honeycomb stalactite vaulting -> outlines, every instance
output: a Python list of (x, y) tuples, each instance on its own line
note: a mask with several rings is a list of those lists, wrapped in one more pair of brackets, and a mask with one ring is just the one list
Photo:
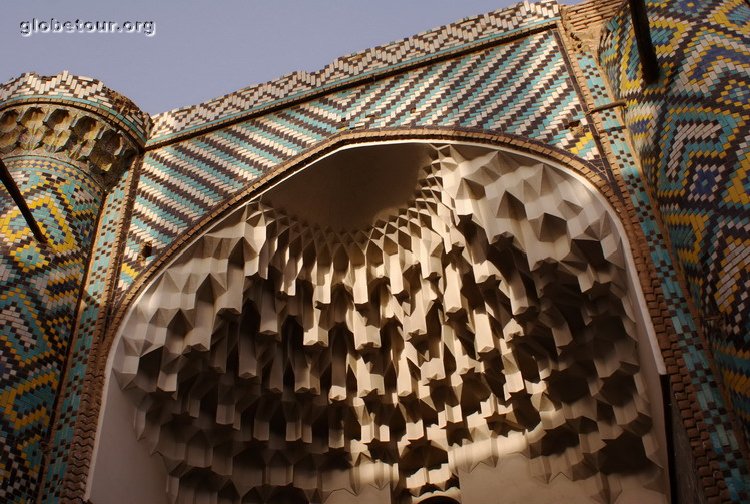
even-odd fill
[(531, 474), (546, 482), (561, 476), (578, 483), (592, 500), (612, 503), (632, 486), (663, 489), (663, 475), (637, 350), (634, 308), (629, 297), (623, 245), (608, 211), (580, 182), (549, 165), (512, 153), (477, 147), (437, 144), (430, 147), (431, 159), (420, 171), (413, 197), (363, 229), (343, 230), (311, 224), (259, 200), (244, 205), (188, 247), (146, 290), (124, 323), (114, 359), (114, 374), (135, 404), (135, 430), (166, 463), (170, 499), (185, 502), (270, 502), (292, 487), (310, 502), (323, 502), (332, 491), (343, 488), (356, 494), (367, 485), (390, 489), (395, 502), (407, 502), (431, 492), (461, 491), (459, 474), (483, 462), (492, 465), (515, 452), (527, 456)]
[(149, 115), (141, 110), (131, 100), (117, 92), (104, 86), (99, 80), (88, 77), (78, 76), (65, 71), (53, 76), (41, 76), (32, 72), (25, 73), (16, 78), (0, 84), (0, 102), (3, 106), (25, 102), (46, 103), (63, 103), (90, 110), (107, 119), (108, 123), (116, 125), (132, 133), (139, 143), (144, 143), (152, 128), (152, 121)]
[(81, 168), (103, 187), (112, 187), (117, 181), (124, 170), (131, 165), (138, 153), (138, 147), (124, 132), (115, 128), (94, 114), (62, 104), (31, 103), (13, 107), (0, 111), (0, 154), (5, 158), (20, 156), (35, 156), (50, 157), (73, 163)]

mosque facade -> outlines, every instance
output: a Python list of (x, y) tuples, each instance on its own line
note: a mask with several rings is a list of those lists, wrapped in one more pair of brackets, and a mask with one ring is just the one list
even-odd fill
[(0, 155), (4, 187), (0, 218), (0, 502), (122, 503), (487, 503), (491, 502), (692, 503), (749, 502), (748, 439), (750, 420), (750, 7), (746, 0), (589, 0), (573, 6), (538, 0), (471, 18), (336, 60), (318, 72), (298, 72), (200, 104), (151, 116), (97, 80), (65, 73), (51, 77), (27, 73), (0, 85)]

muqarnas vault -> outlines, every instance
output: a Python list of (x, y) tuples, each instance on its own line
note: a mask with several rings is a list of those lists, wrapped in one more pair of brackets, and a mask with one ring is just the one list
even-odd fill
[(94, 79), (64, 73), (49, 78), (27, 73), (0, 86), (0, 147), (6, 187), (18, 186), (21, 202), (2, 192), (0, 260), (0, 499), (5, 502), (176, 503), (400, 503), (579, 502), (586, 503), (747, 502), (748, 494), (750, 223), (750, 6), (743, 0), (644, 2), (659, 74), (646, 80), (639, 45), (642, 28), (627, 1), (591, 0), (571, 7), (539, 0), (472, 18), (337, 60), (316, 73), (299, 72), (198, 105), (150, 116)]

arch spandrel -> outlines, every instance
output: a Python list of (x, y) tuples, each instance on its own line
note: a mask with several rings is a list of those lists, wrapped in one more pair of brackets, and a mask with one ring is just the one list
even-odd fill
[[(200, 495), (224, 495), (229, 503), (247, 498), (269, 503), (279, 488), (297, 488), (312, 502), (324, 501), (342, 490), (356, 496), (366, 488), (386, 489), (394, 502), (417, 502), (431, 493), (453, 491), (462, 502), (470, 502), (478, 464), (496, 469), (497, 482), (522, 476), (532, 485), (573, 492), (583, 502), (617, 502), (621, 496), (662, 503), (666, 492), (660, 416), (654, 358), (638, 299), (626, 238), (607, 203), (579, 179), (539, 158), (487, 146), (434, 142), (410, 144), (429, 153), (410, 197), (379, 211), (369, 226), (335, 226), (291, 203), (276, 209), (273, 201), (294, 202), (297, 189), (286, 191), (284, 182), (235, 210), (186, 247), (145, 289), (124, 320), (111, 360), (113, 374), (135, 408), (136, 432), (166, 462), (169, 496), (179, 502), (202, 502)], [(388, 145), (353, 148), (366, 157), (387, 157)], [(93, 474), (90, 491), (97, 493), (97, 475)], [(319, 163), (336, 164), (336, 153)]]

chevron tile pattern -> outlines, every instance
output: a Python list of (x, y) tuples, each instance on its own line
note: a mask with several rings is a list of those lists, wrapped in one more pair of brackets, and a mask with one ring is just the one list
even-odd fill
[[(711, 344), (711, 350), (733, 409), (744, 423), (746, 434), (750, 431), (750, 263), (750, 18), (750, 6), (742, 0), (724, 0), (708, 2), (647, 1), (654, 40), (661, 67), (661, 80), (647, 89), (641, 86), (638, 56), (627, 10), (609, 22), (600, 50), (600, 60), (618, 97), (627, 101), (626, 121), (643, 164), (646, 180), (653, 190), (672, 245), (672, 252), (685, 274), (691, 297), (703, 315), (703, 329)], [(715, 451), (723, 454), (722, 470), (730, 475), (732, 497), (738, 501), (747, 500), (747, 469), (730, 427), (719, 415), (725, 410), (718, 394), (712, 393), (714, 399), (703, 404)], [(701, 364), (694, 371), (694, 382), (708, 392), (705, 374), (709, 369)], [(687, 324), (685, 346), (689, 351), (695, 328)], [(692, 352), (697, 363), (707, 360)]]
[(456, 50), (465, 50), (467, 45), (475, 45), (501, 37), (505, 38), (522, 29), (529, 29), (555, 20), (559, 15), (559, 5), (553, 0), (527, 0), (509, 8), (466, 19), (389, 44), (339, 58), (321, 70), (311, 73), (300, 71), (270, 82), (247, 88), (201, 104), (164, 113), (155, 117), (151, 143), (165, 140), (180, 133), (193, 132), (212, 124), (218, 123), (285, 102), (325, 88), (330, 88), (364, 76), (374, 76), (383, 71), (389, 71), (448, 54)]
[(36, 495), (38, 478), (43, 452), (41, 441), (46, 438), (72, 329), (74, 312), (84, 272), (86, 253), (90, 245), (93, 225), (101, 202), (98, 187), (75, 167), (48, 160), (30, 158), (24, 159), (15, 158), (5, 162), (49, 241), (47, 248), (36, 243), (19, 211), (4, 191), (0, 211), (0, 374), (0, 502), (28, 502)]
[(150, 241), (156, 253), (224, 198), (280, 163), (308, 149), (342, 129), (434, 126), (478, 129), (519, 135), (568, 151), (586, 160), (596, 160), (598, 152), (590, 131), (574, 132), (567, 128), (567, 122), (580, 115), (580, 103), (554, 31), (547, 31), (514, 41), (342, 91), (188, 140), (150, 151), (145, 158), (121, 275), (121, 291), (128, 287), (143, 267), (137, 258), (142, 245)]

